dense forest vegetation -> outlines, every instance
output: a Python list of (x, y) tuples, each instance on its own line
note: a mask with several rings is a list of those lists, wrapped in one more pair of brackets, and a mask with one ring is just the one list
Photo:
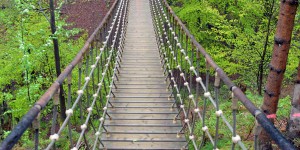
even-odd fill
[[(247, 89), (246, 94), (258, 107), (262, 105), (266, 82), (270, 67), (270, 62), (273, 50), (275, 34), (279, 13), (279, 7), (280, 1), (274, 0), (228, 0), (224, 1), (220, 0), (211, 0), (207, 1), (201, 0), (168, 0), (175, 12), (199, 42), (213, 58), (235, 82), (239, 84), (243, 89)], [(299, 10), (296, 16), (290, 51), (284, 77), (277, 113), (277, 119), (275, 119), (275, 125), (285, 134), (289, 137), (289, 133), (286, 133), (290, 111), (294, 82), (296, 79), (299, 60), (299, 23), (300, 19)], [(250, 127), (250, 130), (244, 132), (251, 132), (251, 128), (253, 121), (249, 118), (239, 122), (239, 125)], [(290, 139), (298, 146), (299, 146), (299, 139)], [(249, 122), (243, 124), (242, 121)]]
[[(74, 22), (67, 23), (68, 16), (62, 16), (62, 8), (68, 6), (72, 7), (68, 11), (77, 6), (73, 6), (65, 1), (55, 1), (56, 27), (56, 31), (53, 36), (50, 29), (50, 21), (49, 0), (34, 0), (30, 1), (16, 0), (12, 1), (8, 0), (0, 1), (0, 34), (0, 64), (1, 68), (0, 75), (0, 85), (1, 89), (0, 96), (0, 115), (1, 124), (0, 131), (0, 137), (1, 141), (6, 137), (21, 118), (33, 105), (47, 89), (54, 82), (56, 78), (55, 62), (53, 50), (53, 39), (58, 39), (61, 63), (61, 69), (65, 68), (71, 61), (81, 48), (87, 38), (88, 31), (84, 29), (72, 28)], [(24, 138), (19, 142), (25, 144), (21, 147), (34, 147), (30, 132), (25, 133)], [(51, 114), (51, 106), (44, 111), (47, 121), (47, 114)], [(48, 135), (47, 129), (42, 135)], [(98, 22), (93, 26), (98, 26)], [(79, 1), (77, 5), (81, 5)]]
[[(75, 39), (69, 38), (79, 33), (79, 29), (66, 30), (67, 23), (62, 19), (58, 19), (57, 24), (57, 32), (52, 37), (49, 22), (49, 14), (47, 1), (32, 1), (28, 2), (22, 1), (8, 1), (1, 1), (2, 8), (0, 12), (1, 39), (0, 44), (1, 70), (0, 75), (1, 95), (0, 93), (2, 107), (1, 108), (1, 118), (2, 132), (9, 131), (12, 127), (28, 110), (32, 105), (56, 78), (53, 49), (52, 38), (59, 38), (62, 68), (71, 61), (82, 45), (84, 41), (84, 38)], [(14, 118), (11, 120), (7, 118)]]
[[(278, 17), (279, 5), (279, 1), (275, 0), (228, 0), (224, 1), (220, 0), (211, 0), (207, 1), (199, 0), (190, 0), (186, 1), (180, 0), (173, 0), (168, 2), (173, 5), (174, 10), (177, 14), (186, 24), (189, 29), (194, 35), (199, 42), (211, 55), (216, 62), (234, 79), (238, 82), (245, 84), (254, 92), (255, 91), (261, 94), (266, 77), (273, 47), (274, 36), (276, 28), (276, 24)], [(296, 17), (296, 24), (289, 57), (287, 69), (285, 74), (286, 84), (290, 84), (293, 80), (295, 76), (299, 58), (299, 54), (297, 51), (299, 47), (299, 21), (300, 17), (299, 13)]]
[[(0, 141), (6, 137), (14, 126), (56, 78), (52, 38), (58, 38), (61, 56), (61, 68), (65, 68), (84, 44), (87, 36), (87, 31), (75, 28), (71, 29), (66, 27), (71, 24), (66, 22), (66, 18), (61, 17), (60, 9), (64, 4), (65, 0), (56, 0), (56, 7), (57, 31), (53, 36), (51, 33), (49, 19), (48, 0), (33, 0), (29, 1), (17, 0), (0, 0), (0, 7), (0, 90)], [(273, 46), (275, 33), (279, 10), (279, 0), (168, 0), (175, 12), (186, 25), (198, 41), (233, 80), (240, 85), (247, 88), (247, 95), (259, 106), (262, 102), (262, 98), (264, 86), (268, 72)], [(296, 23), (294, 29), (288, 63), (285, 75), (283, 95), (279, 105), (277, 125), (281, 131), (286, 131), (285, 127), (289, 112), (293, 81), (297, 73), (297, 68), (299, 60), (300, 36), (300, 14), (298, 10), (296, 17)], [(249, 117), (245, 117), (240, 126), (249, 126), (245, 131), (250, 133), (254, 125), (254, 119)], [(25, 138), (25, 146), (31, 147), (33, 142)], [(75, 35), (80, 35), (80, 38), (74, 38)], [(245, 133), (245, 137), (250, 136)]]

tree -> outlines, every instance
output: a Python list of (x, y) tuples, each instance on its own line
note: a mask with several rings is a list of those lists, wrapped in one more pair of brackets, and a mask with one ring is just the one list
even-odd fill
[[(295, 15), (297, 10), (298, 4), (298, 0), (290, 0), (286, 1), (281, 1), (280, 8), (280, 12), (279, 19), (277, 25), (277, 29), (275, 37), (274, 47), (271, 61), (270, 66), (270, 71), (267, 80), (265, 91), (263, 104), (261, 108), (268, 118), (273, 122), (276, 117), (276, 113), (282, 82), (286, 68), (291, 39), (294, 23)], [(268, 136), (266, 132), (262, 130), (259, 136), (259, 145), (260, 149), (272, 149), (272, 145), (271, 140)]]
[[(61, 66), (64, 67), (71, 61), (83, 44), (84, 40), (84, 37), (75, 40), (71, 37), (78, 34), (81, 30), (77, 29), (70, 29), (68, 30), (63, 27), (68, 25), (60, 17), (58, 12), (56, 14), (56, 18), (60, 18), (56, 20), (56, 32), (53, 36), (49, 28), (49, 23), (42, 12), (43, 10), (45, 14), (49, 14), (48, 9), (49, 5), (48, 1), (33, 0), (31, 1), (19, 1), (7, 1), (11, 2), (5, 6), (10, 6), (0, 11), (0, 39), (0, 65), (1, 69), (0, 74), (0, 111), (3, 111), (0, 116), (1, 124), (3, 130), (7, 134), (19, 120), (39, 98), (54, 80), (56, 78), (55, 71), (55, 61), (50, 58), (54, 58), (52, 37), (57, 37), (57, 39), (60, 44), (60, 50)], [(45, 109), (43, 113), (48, 114), (50, 109)], [(42, 8), (40, 9), (39, 1), (40, 2)], [(1, 139), (5, 135), (1, 134)], [(28, 97), (28, 88), (30, 92)], [(28, 80), (29, 86), (26, 85)], [(28, 73), (26, 74), (26, 69)]]
[[(56, 26), (54, 5), (53, 0), (49, 0), (50, 12), (50, 23), (52, 35), (53, 44), (54, 46), (55, 64), (57, 77), (61, 74), (60, 55), (59, 52), (59, 46), (57, 37), (55, 36), (56, 32)], [(63, 93), (64, 93), (63, 86), (64, 85), (60, 85), (59, 96), (60, 103), (61, 115), (62, 120), (64, 120), (66, 117), (65, 111), (66, 111), (65, 99)]]
[(266, 40), (265, 41), (263, 50), (261, 54), (260, 53), (260, 58), (258, 72), (258, 76), (257, 83), (258, 88), (257, 88), (259, 95), (262, 95), (262, 88), (263, 84), (264, 70), (265, 61), (267, 53), (268, 43), (269, 43), (269, 39), (271, 32), (271, 22), (274, 14), (275, 8), (274, 10), (275, 0), (269, 1), (270, 0), (266, 0), (265, 3), (265, 15), (268, 19), (267, 28)]
[(271, 56), (271, 40), (274, 36), (273, 30), (274, 30), (277, 18), (273, 17), (277, 12), (278, 5), (274, 0), (270, 1), (266, 0), (242, 0), (238, 1), (234, 0), (222, 1), (218, 0), (204, 1), (187, 1), (178, 0), (172, 2), (178, 15), (187, 25), (190, 31), (213, 58), (222, 68), (238, 82), (242, 82), (251, 88), (256, 88), (256, 91), (260, 94), (265, 77), (265, 72), (267, 68), (267, 64)]

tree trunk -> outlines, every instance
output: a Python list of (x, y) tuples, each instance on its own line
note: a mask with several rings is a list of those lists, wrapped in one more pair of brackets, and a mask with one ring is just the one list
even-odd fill
[(264, 77), (264, 67), (265, 59), (267, 51), (268, 43), (271, 30), (270, 27), (271, 27), (271, 23), (273, 16), (274, 10), (275, 0), (273, 0), (271, 5), (270, 10), (265, 10), (269, 12), (267, 17), (268, 17), (267, 33), (266, 38), (264, 45), (264, 47), (260, 62), (259, 66), (259, 70), (258, 74), (259, 76), (258, 87), (258, 91), (259, 95), (262, 95), (263, 75)]
[[(277, 25), (277, 31), (276, 31), (274, 47), (271, 61), (270, 66), (270, 71), (267, 80), (264, 96), (264, 100), (263, 104), (261, 108), (268, 118), (273, 122), (276, 117), (277, 108), (280, 92), (282, 82), (286, 68), (286, 66), (290, 45), (292, 32), (294, 24), (295, 15), (297, 10), (298, 4), (298, 0), (282, 0), (280, 6), (279, 19)], [(267, 133), (263, 129), (259, 136), (259, 148), (263, 150), (272, 149), (271, 139), (269, 138)]]
[(300, 138), (300, 62), (298, 66), (298, 71), (297, 78), (295, 84), (294, 93), (293, 98), (291, 103), (292, 105), (290, 116), (290, 120), (289, 120), (287, 129), (288, 133), (288, 137), (292, 140), (298, 138)]
[[(55, 18), (54, 5), (53, 0), (49, 0), (50, 10), (51, 19), (50, 20), (52, 36), (54, 47), (55, 63), (56, 67), (56, 71), (57, 77), (61, 74), (60, 61), (59, 49), (58, 40), (56, 36), (55, 35), (56, 29)], [(59, 96), (60, 100), (60, 108), (61, 118), (63, 121), (66, 117), (65, 110), (66, 112), (65, 99), (63, 95), (64, 92), (63, 87), (61, 84), (60, 88), (60, 92)]]

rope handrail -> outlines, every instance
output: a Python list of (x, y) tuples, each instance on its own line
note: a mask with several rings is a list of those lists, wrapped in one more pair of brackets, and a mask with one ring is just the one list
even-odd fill
[[(209, 68), (213, 68), (217, 75), (217, 78), (220, 78), (230, 90), (235, 98), (238, 99), (255, 118), (267, 132), (270, 136), (281, 149), (295, 149), (294, 145), (291, 144), (276, 128), (267, 118), (264, 113), (251, 102), (245, 95), (230, 79), (226, 74), (213, 60), (210, 56), (205, 50), (197, 41), (194, 36), (193, 36), (182, 22), (176, 15), (168, 3), (167, 0), (163, 0), (163, 6), (162, 10), (157, 11), (166, 11), (165, 19), (162, 25), (164, 26), (168, 26), (170, 30), (174, 29), (173, 33), (168, 31), (164, 33), (159, 33), (164, 35), (162, 37), (174, 36), (172, 37), (176, 39), (172, 39), (169, 41), (172, 49), (174, 46), (176, 50), (181, 48), (180, 42), (176, 42), (180, 36), (186, 36), (186, 42), (190, 42), (191, 47), (195, 48), (198, 58), (198, 52), (203, 56), (206, 62), (207, 72)], [(201, 79), (200, 75), (195, 71), (195, 67), (193, 67), (192, 63), (193, 57), (191, 60), (187, 55), (187, 58), (182, 58), (187, 60), (190, 65), (189, 71), (193, 72), (193, 74), (197, 76), (196, 82), (199, 83), (203, 88), (205, 90), (204, 84), (200, 84)], [(209, 92), (205, 91), (206, 97), (213, 102), (214, 106), (218, 107), (212, 100)], [(174, 53), (180, 53), (184, 54), (184, 51), (187, 51), (188, 47), (186, 45), (186, 49), (181, 52), (181, 50), (173, 52)], [(167, 39), (159, 42), (158, 43), (160, 47), (160, 42), (166, 45)], [(176, 56), (170, 61), (176, 61)], [(176, 66), (169, 66), (172, 68), (176, 68)], [(176, 28), (178, 31), (178, 38), (176, 35), (177, 33)], [(195, 109), (199, 109), (196, 104)], [(224, 120), (224, 116), (220, 118)], [(167, 20), (171, 20), (168, 23)], [(168, 53), (171, 53), (170, 49)], [(222, 112), (219, 112), (221, 116)], [(235, 131), (233, 131), (235, 137)], [(168, 70), (167, 72), (171, 74)], [(181, 71), (179, 66), (179, 70)], [(234, 127), (236, 126), (234, 123)], [(170, 56), (169, 54), (166, 55)], [(170, 80), (174, 81), (173, 79)]]
[[(114, 38), (113, 42), (110, 37), (113, 36), (112, 32), (116, 30), (116, 26), (114, 23), (109, 32), (107, 29), (107, 24), (116, 22), (116, 16), (113, 21), (113, 14), (117, 12), (117, 7), (120, 0), (113, 1), (114, 2), (109, 10), (93, 33), (88, 39), (72, 61), (57, 78), (56, 80), (46, 91), (35, 104), (24, 116), (11, 132), (8, 137), (3, 140), (0, 147), (1, 150), (11, 149), (16, 144), (23, 134), (41, 112), (47, 105), (54, 95), (58, 92), (59, 87), (63, 84), (66, 79), (68, 79), (68, 85), (71, 85), (71, 81), (72, 72), (77, 65), (79, 70), (79, 80), (81, 80), (81, 70), (83, 61), (86, 61), (88, 68), (90, 66), (92, 70), (85, 79), (86, 81), (82, 89), (87, 88), (88, 82), (94, 74), (93, 73), (96, 67), (98, 74), (101, 70), (99, 68), (100, 63), (102, 64), (107, 54), (106, 53), (102, 56), (103, 51), (108, 51), (108, 46), (112, 46), (111, 48), (119, 47), (119, 43), (117, 44), (111, 44), (119, 41), (121, 43), (120, 39), (115, 39), (119, 37), (116, 32)], [(90, 59), (91, 52), (100, 45), (104, 45), (102, 49), (101, 47), (99, 56), (95, 58), (96, 60), (95, 64), (91, 66), (88, 65), (89, 61), (93, 62), (94, 58)], [(67, 110), (66, 114), (69, 114), (64, 122), (63, 121), (62, 127), (66, 126), (69, 120), (75, 106), (73, 106), (72, 109)], [(53, 146), (55, 140), (59, 138), (59, 134), (54, 134), (49, 137), (52, 142), (48, 145), (48, 149)], [(83, 94), (83, 90), (78, 90), (78, 97), (74, 103), (78, 103)], [(114, 61), (117, 59), (113, 58), (106, 61)], [(104, 39), (107, 41), (102, 43), (99, 42)], [(71, 93), (71, 87), (68, 92)], [(88, 59), (84, 60), (85, 56)], [(120, 14), (127, 14), (124, 12)], [(119, 24), (121, 19), (119, 17)], [(88, 72), (89, 68), (85, 70)], [(59, 133), (63, 131), (60, 129)], [(120, 33), (120, 31), (117, 32)], [(105, 35), (108, 34), (108, 36)], [(108, 73), (111, 74), (111, 72)]]

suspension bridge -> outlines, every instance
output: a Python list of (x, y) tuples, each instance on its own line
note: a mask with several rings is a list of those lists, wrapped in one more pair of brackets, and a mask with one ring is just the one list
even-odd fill
[[(293, 145), (280, 133), (261, 111), (257, 108), (214, 62), (175, 14), (165, 0), (116, 0), (101, 23), (74, 59), (65, 69), (52, 85), (23, 118), (1, 145), (0, 150), (12, 149), (26, 130), (31, 126), (34, 130), (34, 149), (58, 149), (56, 142), (68, 139), (70, 150), (87, 149), (201, 149), (207, 143), (211, 143), (215, 150), (223, 148), (218, 142), (223, 137), (219, 135), (220, 124), (225, 125), (230, 133), (231, 149), (250, 149), (243, 142), (242, 138), (237, 134), (242, 131), (237, 131), (237, 121), (238, 101), (240, 101), (255, 118), (260, 126), (264, 129), (281, 149), (296, 149)], [(47, 146), (41, 148), (39, 139), (40, 123), (40, 118), (46, 108), (53, 108), (53, 118), (50, 126), (51, 132)], [(62, 92), (66, 97), (67, 106), (66, 117), (57, 128), (57, 111), (59, 104), (59, 90), (62, 85), (68, 89)], [(232, 94), (232, 105), (230, 110), (220, 110), (220, 84), (226, 85)], [(257, 149), (257, 136), (255, 132), (252, 149)], [(211, 71), (215, 73), (213, 86), (209, 83)], [(75, 137), (73, 129), (74, 126), (79, 126), (80, 130)], [(211, 120), (212, 118), (216, 120), (214, 125), (207, 124), (207, 120)], [(208, 109), (214, 109), (215, 114), (208, 114)], [(232, 117), (226, 117), (225, 112), (229, 112)], [(208, 107), (209, 103), (213, 107)]]

